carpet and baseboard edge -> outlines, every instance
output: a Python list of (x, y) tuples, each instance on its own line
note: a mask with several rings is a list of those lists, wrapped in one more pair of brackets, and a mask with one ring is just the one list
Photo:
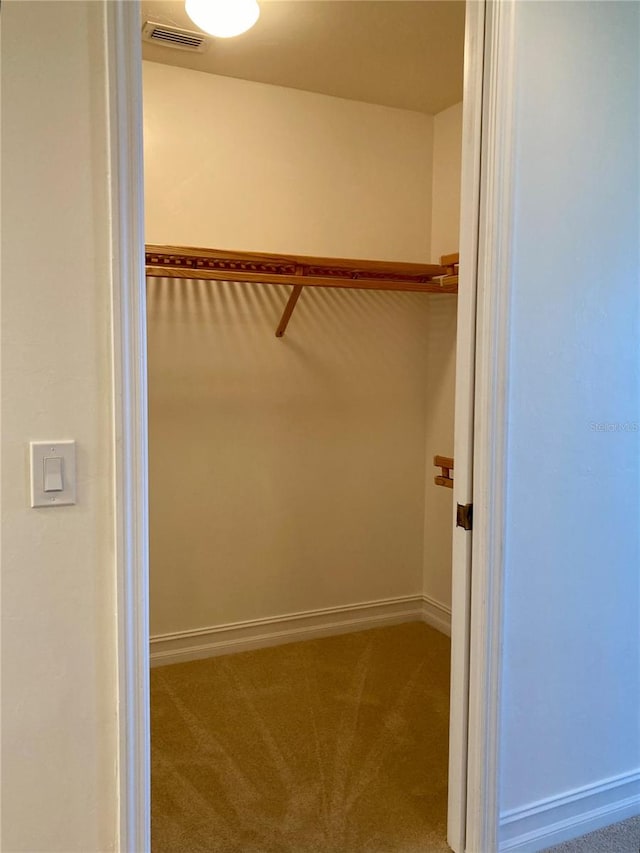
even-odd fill
[[(451, 629), (451, 610), (424, 594), (358, 603), (353, 605), (314, 610), (181, 632), (152, 636), (149, 641), (151, 666), (165, 665), (288, 643), (421, 620), (450, 637)], [(640, 769), (503, 813), (500, 820), (500, 853), (534, 853), (576, 837), (640, 814)]]
[(414, 621), (423, 621), (445, 634), (451, 635), (451, 610), (426, 595), (414, 595), (359, 603), (352, 605), (306, 611), (286, 615), (233, 623), (186, 631), (158, 635), (150, 637), (150, 660), (152, 666), (165, 665), (310, 639)]
[(500, 853), (535, 853), (573, 838), (584, 835), (611, 824), (640, 814), (640, 769), (567, 792), (532, 804), (527, 807), (516, 809), (503, 813), (500, 820), (501, 832)]

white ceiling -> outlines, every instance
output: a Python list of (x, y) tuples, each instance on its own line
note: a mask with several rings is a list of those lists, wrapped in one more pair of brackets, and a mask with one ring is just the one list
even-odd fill
[[(143, 59), (222, 75), (311, 91), (345, 98), (434, 114), (462, 100), (464, 25), (464, 0), (261, 0), (261, 18), (251, 31), (232, 39), (211, 39), (206, 54), (192, 53), (143, 42)], [(198, 31), (186, 14), (182, 0), (142, 0), (142, 19)]]

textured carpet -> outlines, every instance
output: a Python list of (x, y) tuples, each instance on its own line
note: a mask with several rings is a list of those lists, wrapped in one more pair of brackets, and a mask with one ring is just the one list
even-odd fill
[(226, 853), (442, 853), (450, 853), (446, 841), (449, 661), (449, 639), (423, 624), (413, 623), (153, 669), (151, 676), (152, 740), (152, 850), (156, 853), (219, 851)]
[(638, 853), (640, 849), (640, 817), (634, 817), (623, 822), (612, 825), (578, 838), (547, 849), (544, 853)]

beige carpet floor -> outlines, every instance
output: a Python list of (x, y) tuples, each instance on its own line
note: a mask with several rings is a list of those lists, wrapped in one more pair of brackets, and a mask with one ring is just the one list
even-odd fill
[(449, 639), (419, 622), (153, 669), (151, 676), (152, 745), (152, 851), (156, 853), (416, 853), (448, 853), (446, 842), (449, 658)]

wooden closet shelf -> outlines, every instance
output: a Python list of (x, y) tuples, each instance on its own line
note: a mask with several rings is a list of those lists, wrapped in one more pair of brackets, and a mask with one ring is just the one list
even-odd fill
[(303, 288), (307, 286), (316, 287), (455, 294), (458, 290), (458, 254), (443, 256), (439, 265), (280, 255), (168, 246), (147, 245), (146, 250), (146, 276), (153, 277), (250, 282), (266, 285), (294, 285), (276, 332), (277, 338), (283, 335)]

